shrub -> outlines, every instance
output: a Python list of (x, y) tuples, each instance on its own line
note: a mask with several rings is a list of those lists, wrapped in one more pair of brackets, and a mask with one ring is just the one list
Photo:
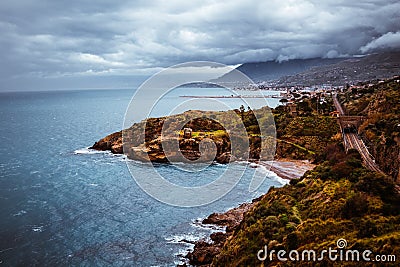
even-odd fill
[(355, 217), (361, 217), (366, 213), (368, 212), (368, 198), (365, 193), (358, 192), (347, 199), (343, 207), (342, 212), (342, 217), (348, 219)]

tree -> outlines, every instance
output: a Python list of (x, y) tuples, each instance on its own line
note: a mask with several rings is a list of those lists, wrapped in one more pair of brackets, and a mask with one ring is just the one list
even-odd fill
[(283, 98), (278, 101), (283, 104), (284, 104), (288, 102), (289, 101), (285, 98)]
[(239, 108), (242, 120), (244, 119), (244, 115), (245, 109), (244, 105), (241, 105), (240, 108)]
[(308, 113), (312, 112), (312, 108), (310, 106), (308, 101), (300, 101), (302, 102), (298, 102), (297, 107), (300, 110), (306, 113)]

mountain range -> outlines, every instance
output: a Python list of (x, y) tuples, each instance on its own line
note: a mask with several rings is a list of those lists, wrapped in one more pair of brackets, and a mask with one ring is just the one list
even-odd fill
[[(245, 74), (256, 83), (265, 82), (273, 82), (278, 85), (301, 85), (306, 86), (326, 84), (339, 85), (343, 85), (347, 83), (353, 84), (362, 81), (386, 78), (389, 78), (400, 74), (400, 52), (385, 52), (387, 53), (372, 54), (364, 56), (330, 59), (324, 58), (302, 59), (295, 59), (281, 62), (273, 61), (250, 63), (245, 63), (236, 68)], [(226, 83), (235, 82), (235, 71), (232, 71), (211, 82)]]

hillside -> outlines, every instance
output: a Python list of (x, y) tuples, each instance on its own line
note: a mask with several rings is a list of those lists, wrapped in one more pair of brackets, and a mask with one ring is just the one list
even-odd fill
[[(371, 258), (375, 259), (375, 255), (393, 255), (398, 260), (400, 253), (400, 194), (396, 191), (394, 181), (391, 177), (368, 170), (362, 164), (361, 156), (356, 149), (345, 152), (335, 119), (323, 114), (317, 114), (312, 104), (312, 99), (304, 100), (296, 103), (299, 116), (292, 117), (282, 106), (274, 110), (278, 140), (295, 140), (297, 144), (292, 144), (293, 148), (279, 149), (279, 141), (277, 153), (289, 157), (311, 157), (317, 165), (314, 169), (305, 173), (300, 179), (294, 180), (282, 188), (271, 188), (268, 193), (250, 203), (223, 214), (212, 214), (202, 222), (227, 226), (227, 233), (215, 233), (211, 235), (212, 243), (201, 241), (196, 244), (193, 252), (187, 255), (192, 264), (202, 266), (361, 266), (377, 266), (372, 263), (352, 261), (333, 262), (326, 256), (320, 261), (305, 260), (301, 261), (280, 261), (276, 254), (279, 250), (290, 251), (295, 250), (301, 253), (308, 250), (316, 250), (316, 257), (320, 256), (321, 251), (328, 248), (337, 249), (337, 240), (344, 239), (348, 242), (345, 250), (372, 251)], [(377, 151), (381, 151), (383, 161), (385, 153), (397, 149), (392, 141), (399, 135), (391, 125), (399, 125), (398, 115), (400, 99), (397, 80), (393, 79), (373, 86), (360, 85), (361, 89), (352, 89), (341, 98), (350, 114), (366, 115), (371, 117), (361, 126), (371, 130), (377, 137)], [(274, 251), (275, 255), (262, 261), (256, 255), (267, 247), (269, 252)], [(393, 164), (394, 158), (387, 157), (384, 166)], [(393, 259), (384, 266), (397, 266)], [(230, 219), (232, 214), (236, 214), (240, 222)], [(385, 144), (378, 136), (383, 133)], [(329, 98), (327, 104), (332, 105)], [(295, 147), (297, 151), (290, 151)], [(320, 139), (316, 142), (317, 135)]]
[(276, 83), (283, 85), (297, 85), (308, 86), (324, 84), (331, 84), (335, 86), (342, 86), (348, 83), (353, 84), (362, 81), (377, 79), (390, 78), (400, 73), (400, 52), (385, 52), (387, 53), (374, 54), (363, 57), (354, 58), (343, 60), (334, 64), (314, 67), (306, 71), (278, 79)]
[[(250, 203), (229, 211), (225, 214), (213, 214), (202, 222), (227, 226), (227, 233), (215, 233), (210, 236), (214, 243), (197, 242), (193, 252), (188, 254), (191, 263), (200, 266), (358, 266), (376, 266), (371, 263), (352, 261), (332, 262), (327, 255), (321, 260), (280, 261), (276, 254), (279, 250), (290, 251), (295, 250), (301, 253), (308, 250), (314, 250), (318, 259), (322, 250), (330, 248), (337, 249), (337, 241), (344, 238), (347, 243), (346, 250), (357, 250), (361, 253), (366, 250), (372, 250), (370, 258), (374, 260), (375, 255), (394, 255), (398, 261), (400, 254), (400, 196), (396, 190), (393, 180), (382, 174), (373, 172), (363, 167), (361, 157), (355, 149), (345, 153), (341, 140), (331, 138), (329, 144), (315, 156), (315, 161), (320, 164), (312, 170), (307, 172), (299, 179), (291, 180), (289, 185), (279, 188), (271, 188), (268, 193)], [(262, 261), (258, 259), (257, 254), (266, 247), (269, 252), (275, 251), (275, 255)], [(384, 266), (397, 266), (393, 261)], [(239, 219), (232, 220), (232, 215)]]
[(273, 111), (277, 134), (277, 141), (276, 158), (303, 159), (307, 159), (313, 161), (318, 154), (322, 152), (327, 145), (333, 140), (340, 140), (340, 136), (337, 136), (339, 129), (336, 119), (329, 116), (329, 111), (317, 114), (315, 107), (313, 104), (316, 99), (312, 98), (307, 100), (297, 103), (297, 109), (299, 113), (299, 116), (291, 116), (286, 107), (282, 106), (278, 107)]
[[(392, 77), (400, 72), (400, 52), (387, 52), (385, 53), (373, 54), (361, 57), (326, 59), (319, 58), (309, 59), (296, 59), (280, 62), (274, 61), (247, 63), (240, 65), (237, 69), (245, 74), (255, 82), (269, 81), (275, 83), (279, 86), (295, 85), (306, 86), (329, 84), (336, 86), (342, 86), (348, 83), (353, 84), (362, 81), (388, 78)], [(234, 72), (232, 71), (211, 82), (226, 83), (235, 82), (236, 78)]]
[(375, 84), (365, 83), (361, 83), (356, 87), (351, 88), (347, 93), (341, 95), (341, 99), (348, 114), (364, 116), (367, 118), (360, 127), (359, 132), (365, 143), (369, 146), (369, 150), (382, 170), (400, 183), (400, 89), (400, 78), (395, 78)]
[[(382, 254), (400, 256), (400, 197), (395, 191), (392, 181), (381, 175), (367, 170), (362, 166), (359, 154), (355, 151), (345, 155), (339, 144), (333, 144), (327, 147), (323, 163), (313, 170), (308, 172), (300, 180), (292, 180), (290, 184), (282, 188), (271, 188), (248, 212), (244, 214), (244, 218), (226, 239), (221, 249), (212, 262), (212, 266), (314, 266), (318, 262), (306, 261), (279, 261), (275, 255), (272, 259), (268, 258), (262, 262), (257, 257), (258, 251), (264, 249), (266, 245), (270, 251), (284, 250), (288, 252), (292, 250), (302, 251), (312, 249), (320, 253), (324, 249), (332, 248), (337, 250), (336, 241), (341, 238), (347, 240), (347, 249), (363, 251), (369, 249), (373, 251), (373, 255)], [(360, 262), (349, 262), (341, 261), (334, 264), (344, 266), (359, 266)], [(322, 266), (332, 266), (333, 262), (326, 257), (318, 263)]]

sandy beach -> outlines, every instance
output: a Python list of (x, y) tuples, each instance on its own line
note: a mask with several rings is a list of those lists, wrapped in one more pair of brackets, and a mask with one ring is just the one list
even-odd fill
[(282, 159), (276, 159), (278, 160), (270, 161), (260, 161), (258, 164), (262, 165), (269, 169), (275, 173), (280, 177), (284, 179), (295, 179), (299, 178), (307, 171), (313, 169), (316, 165), (311, 163), (307, 160), (302, 160)]

